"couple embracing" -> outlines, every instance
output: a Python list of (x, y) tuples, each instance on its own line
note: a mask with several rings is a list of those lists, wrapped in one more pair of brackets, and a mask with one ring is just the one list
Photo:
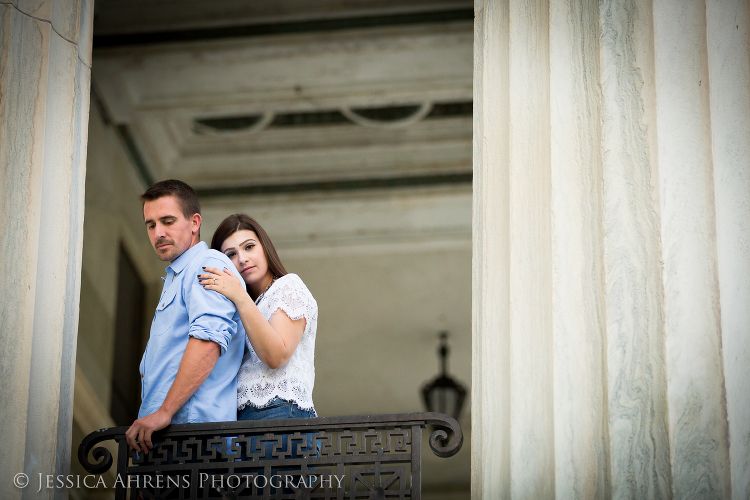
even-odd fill
[(139, 417), (125, 433), (130, 448), (146, 452), (153, 447), (152, 434), (170, 424), (316, 416), (312, 400), (314, 377), (314, 350), (317, 322), (317, 304), (298, 275), (287, 273), (265, 231), (256, 221), (244, 214), (231, 215), (220, 224), (213, 236), (210, 249), (200, 238), (201, 214), (197, 195), (191, 187), (177, 179), (156, 183), (142, 195), (144, 219), (151, 244), (161, 260), (170, 262), (150, 332), (150, 336), (140, 367), (142, 390)]

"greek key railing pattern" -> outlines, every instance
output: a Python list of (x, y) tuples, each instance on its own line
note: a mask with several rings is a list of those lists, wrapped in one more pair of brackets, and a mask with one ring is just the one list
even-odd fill
[(139, 495), (145, 499), (198, 499), (220, 498), (253, 499), (420, 499), (422, 430), (430, 424), (429, 446), (437, 456), (447, 458), (458, 452), (463, 442), (462, 431), (455, 419), (439, 412), (388, 415), (268, 420), (172, 425), (153, 436), (155, 447), (147, 454), (137, 453), (129, 448), (125, 439), (126, 427), (103, 429), (89, 434), (79, 446), (78, 457), (83, 467), (92, 474), (102, 474), (110, 469), (114, 461), (112, 455), (101, 443), (113, 439), (117, 444), (115, 495), (117, 500), (136, 499)]

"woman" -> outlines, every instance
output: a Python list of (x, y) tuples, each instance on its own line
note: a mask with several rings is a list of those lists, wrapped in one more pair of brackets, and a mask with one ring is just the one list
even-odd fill
[(248, 344), (238, 376), (238, 420), (254, 420), (272, 418), (304, 418), (317, 416), (313, 406), (312, 395), (314, 380), (314, 350), (317, 322), (317, 303), (298, 275), (286, 272), (268, 235), (255, 220), (244, 214), (236, 214), (225, 218), (212, 237), (211, 248), (222, 252), (232, 261), (244, 280), (244, 287), (230, 271), (206, 267), (206, 273), (197, 276), (204, 288), (217, 291), (231, 300), (236, 306), (246, 332)]

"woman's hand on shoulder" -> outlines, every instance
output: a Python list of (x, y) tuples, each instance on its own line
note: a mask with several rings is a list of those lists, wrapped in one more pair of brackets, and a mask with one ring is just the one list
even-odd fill
[(222, 270), (211, 267), (203, 267), (204, 273), (198, 275), (199, 283), (206, 289), (215, 291), (222, 294), (230, 300), (237, 306), (243, 301), (249, 299), (245, 284), (226, 268)]

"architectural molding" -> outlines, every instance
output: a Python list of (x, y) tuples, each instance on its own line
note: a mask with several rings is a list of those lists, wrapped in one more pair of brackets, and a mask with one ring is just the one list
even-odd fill
[(203, 28), (174, 31), (166, 31), (122, 34), (96, 35), (93, 42), (95, 48), (143, 46), (158, 44), (178, 43), (235, 38), (249, 38), (276, 35), (286, 35), (304, 33), (314, 33), (397, 26), (457, 22), (469, 22), (473, 20), (473, 9), (456, 9), (452, 10), (356, 17), (297, 21), (268, 24), (252, 24), (241, 26), (229, 26), (214, 28)]
[(201, 199), (231, 196), (249, 196), (258, 195), (265, 196), (294, 194), (312, 192), (339, 192), (423, 187), (445, 185), (472, 184), (472, 172), (458, 172), (456, 173), (439, 173), (415, 176), (381, 177), (376, 177), (357, 179), (336, 179), (308, 182), (244, 185), (227, 185), (223, 186), (198, 188), (196, 192)]

